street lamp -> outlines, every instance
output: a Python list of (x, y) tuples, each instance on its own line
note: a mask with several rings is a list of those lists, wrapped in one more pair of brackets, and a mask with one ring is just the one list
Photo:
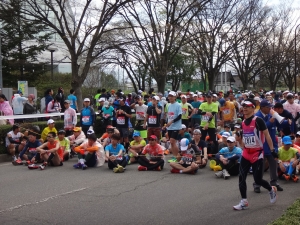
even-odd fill
[(46, 49), (51, 52), (51, 80), (53, 81), (54, 80), (53, 75), (53, 52), (57, 51), (58, 49), (57, 48), (49, 47)]
[(296, 78), (297, 72), (297, 50), (296, 43), (297, 45), (296, 39), (297, 33), (297, 29), (300, 25), (300, 24), (298, 24), (295, 29), (295, 38), (294, 49), (295, 47), (294, 52), (295, 68), (294, 78), (295, 82), (295, 94), (297, 90), (297, 85), (296, 81), (297, 77)]

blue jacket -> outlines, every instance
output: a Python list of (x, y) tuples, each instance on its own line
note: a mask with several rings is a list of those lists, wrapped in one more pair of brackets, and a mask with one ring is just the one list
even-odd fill
[(95, 121), (95, 113), (93, 108), (89, 106), (88, 107), (84, 107), (81, 111), (80, 120), (81, 127), (82, 125), (89, 126), (93, 126)]
[[(280, 125), (279, 124), (277, 120), (275, 118), (275, 122), (273, 123), (272, 124), (269, 120), (273, 117), (270, 114), (266, 115), (266, 117), (265, 118), (260, 110), (254, 115), (261, 118), (265, 121), (267, 127), (274, 146), (276, 152), (278, 152), (278, 143), (276, 139), (276, 127)], [(271, 155), (271, 151), (267, 142), (266, 140), (263, 144), (264, 154), (267, 155)]]

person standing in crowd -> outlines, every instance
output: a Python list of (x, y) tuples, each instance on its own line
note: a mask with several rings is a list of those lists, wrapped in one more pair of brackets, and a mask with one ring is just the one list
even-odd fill
[[(3, 112), (4, 117), (5, 116), (9, 116), (13, 115), (13, 111), (11, 107), (4, 94), (0, 94), (0, 112)], [(14, 119), (10, 119), (8, 120), (11, 125), (15, 124), (14, 123)]]
[(215, 148), (209, 153), (213, 153), (212, 154), (217, 152), (217, 149), (218, 143), (216, 139), (216, 131), (215, 116), (218, 112), (218, 106), (217, 104), (212, 102), (212, 98), (211, 94), (208, 93), (206, 97), (207, 102), (202, 103), (198, 111), (198, 114), (202, 115), (200, 127), (201, 135), (202, 133), (201, 139), (204, 141), (208, 133), (210, 138), (214, 143)]
[(47, 89), (45, 92), (45, 104), (46, 110), (49, 103), (50, 102), (53, 100), (52, 94), (53, 96), (53, 90), (51, 89)]
[(278, 125), (278, 129), (281, 137), (285, 136), (289, 136), (290, 135), (294, 136), (295, 126), (295, 122), (293, 116), (289, 111), (284, 109), (282, 103), (276, 103), (273, 108), (274, 108), (274, 111), (278, 113), (280, 116), (286, 118), (284, 119), (288, 121), (288, 123), (282, 123)]
[(89, 129), (91, 125), (93, 128), (96, 119), (96, 115), (93, 108), (90, 105), (90, 100), (89, 98), (85, 98), (84, 101), (84, 106), (81, 111), (80, 118), (80, 123), (82, 130), (83, 131), (86, 136)]
[(182, 109), (182, 124), (183, 124), (187, 127), (189, 127), (189, 121), (191, 117), (194, 113), (193, 106), (189, 103), (187, 101), (187, 97), (186, 95), (182, 95), (181, 97), (181, 101), (180, 105)]
[(99, 89), (98, 88), (97, 93), (94, 97), (94, 101), (96, 105), (97, 109), (99, 105), (98, 99), (99, 99), (101, 94), (101, 90)]
[(147, 137), (147, 131), (143, 125), (145, 124), (147, 108), (148, 108), (144, 103), (141, 96), (136, 96), (135, 101), (135, 102), (131, 104), (131, 108), (134, 108), (136, 113), (136, 120), (134, 128), (134, 131), (138, 131), (143, 139), (146, 139)]
[(159, 99), (159, 97), (157, 96), (153, 96), (152, 99), (152, 105), (148, 107), (146, 114), (146, 115), (143, 126), (145, 130), (146, 126), (146, 122), (148, 127), (147, 130), (147, 139), (149, 139), (151, 135), (155, 135), (159, 140), (161, 137), (161, 133), (160, 120), (162, 111), (162, 107), (158, 105)]
[[(191, 104), (194, 109), (194, 111), (198, 110), (201, 104), (200, 100), (199, 102), (198, 100), (198, 96), (197, 94), (193, 94), (193, 102), (192, 100)], [(191, 114), (191, 126), (193, 129), (195, 124), (200, 124), (200, 115), (196, 113), (195, 112), (192, 116)]]
[[(24, 104), (27, 100), (27, 98), (22, 96), (22, 92), (20, 91), (19, 90), (17, 94), (14, 94), (14, 98), (12, 100), (12, 106), (14, 113), (14, 115), (22, 115), (23, 113)], [(23, 122), (23, 119), (15, 119), (16, 122)]]
[[(25, 103), (23, 109), (23, 113), (24, 115), (31, 114), (36, 114), (37, 112), (37, 108), (36, 104), (34, 100), (35, 99), (35, 95), (33, 94), (29, 94), (28, 97), (28, 99)], [(37, 120), (37, 118), (26, 118), (25, 117), (24, 122), (36, 122)]]
[(59, 96), (55, 96), (55, 99), (49, 102), (47, 106), (47, 112), (50, 113), (59, 113), (61, 111), (60, 98)]
[(275, 203), (277, 199), (277, 190), (275, 186), (271, 186), (266, 180), (263, 180), (263, 163), (264, 159), (263, 154), (263, 144), (266, 140), (271, 150), (271, 154), (274, 158), (278, 158), (278, 156), (274, 149), (272, 140), (269, 133), (265, 123), (263, 119), (254, 115), (255, 106), (255, 102), (251, 99), (247, 99), (242, 103), (244, 118), (245, 118), (242, 124), (243, 137), (237, 136), (237, 140), (243, 149), (242, 156), (240, 164), (239, 179), (239, 186), (240, 192), (242, 199), (239, 204), (233, 206), (233, 210), (243, 210), (248, 208), (247, 191), (246, 179), (249, 171), (250, 167), (252, 167), (254, 179), (255, 183), (262, 186), (269, 191), (270, 199), (270, 203)]
[(119, 101), (119, 105), (116, 110), (116, 118), (117, 122), (116, 127), (120, 132), (121, 139), (121, 143), (124, 143), (125, 148), (127, 152), (127, 150), (129, 146), (129, 121), (132, 116), (131, 108), (125, 104), (125, 99), (122, 97), (121, 97), (117, 100)]
[(75, 95), (75, 90), (73, 89), (70, 90), (70, 95), (68, 95), (67, 100), (71, 101), (70, 102), (70, 107), (73, 108), (77, 113), (78, 108), (77, 101), (77, 97)]
[[(270, 114), (271, 108), (274, 106), (271, 104), (266, 100), (262, 100), (260, 103), (260, 110), (254, 115), (261, 118), (262, 118), (266, 124), (267, 127), (271, 138), (273, 143), (274, 148), (276, 153), (278, 152), (278, 143), (276, 139), (276, 121), (274, 117)], [(272, 156), (271, 151), (267, 142), (263, 142), (264, 157), (264, 161), (268, 161), (270, 176), (270, 185), (275, 186), (276, 186), (277, 190), (279, 191), (283, 191), (283, 188), (278, 184), (277, 167), (277, 160)], [(259, 193), (260, 193), (260, 186), (255, 183), (253, 184), (254, 188), (254, 192)], [(264, 170), (261, 171), (264, 172)]]
[(288, 93), (286, 97), (286, 101), (287, 100), (283, 105), (283, 108), (292, 114), (293, 118), (295, 122), (294, 130), (293, 133), (296, 134), (297, 132), (297, 127), (296, 122), (300, 117), (300, 105), (294, 102), (294, 97), (292, 93)]
[(170, 161), (169, 159), (168, 162), (177, 162), (177, 157), (179, 150), (177, 143), (177, 138), (179, 134), (179, 130), (183, 129), (182, 128), (182, 120), (181, 122), (182, 114), (182, 109), (179, 103), (177, 101), (176, 103), (176, 98), (177, 94), (173, 91), (169, 91), (168, 98), (170, 103), (167, 109), (167, 122), (166, 126), (171, 145), (170, 149), (173, 155), (173, 157)]
[(65, 100), (64, 103), (65, 110), (64, 113), (64, 129), (66, 133), (65, 135), (68, 136), (72, 135), (73, 132), (72, 132), (77, 123), (77, 118), (76, 111), (72, 108), (70, 106), (70, 102), (69, 100)]
[(62, 87), (59, 87), (58, 90), (58, 92), (56, 96), (58, 96), (60, 100), (61, 110), (61, 112), (64, 112), (65, 111), (64, 102), (65, 100), (64, 91)]

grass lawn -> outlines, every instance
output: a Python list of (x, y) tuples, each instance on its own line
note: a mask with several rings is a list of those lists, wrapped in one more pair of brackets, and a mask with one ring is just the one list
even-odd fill
[(300, 199), (297, 199), (286, 211), (281, 217), (269, 224), (270, 225), (300, 225)]

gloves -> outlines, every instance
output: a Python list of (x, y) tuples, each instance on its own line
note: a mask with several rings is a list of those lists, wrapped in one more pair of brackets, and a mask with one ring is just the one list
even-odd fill
[(272, 155), (274, 159), (278, 159), (278, 153), (277, 153), (274, 151), (272, 151), (271, 154)]

